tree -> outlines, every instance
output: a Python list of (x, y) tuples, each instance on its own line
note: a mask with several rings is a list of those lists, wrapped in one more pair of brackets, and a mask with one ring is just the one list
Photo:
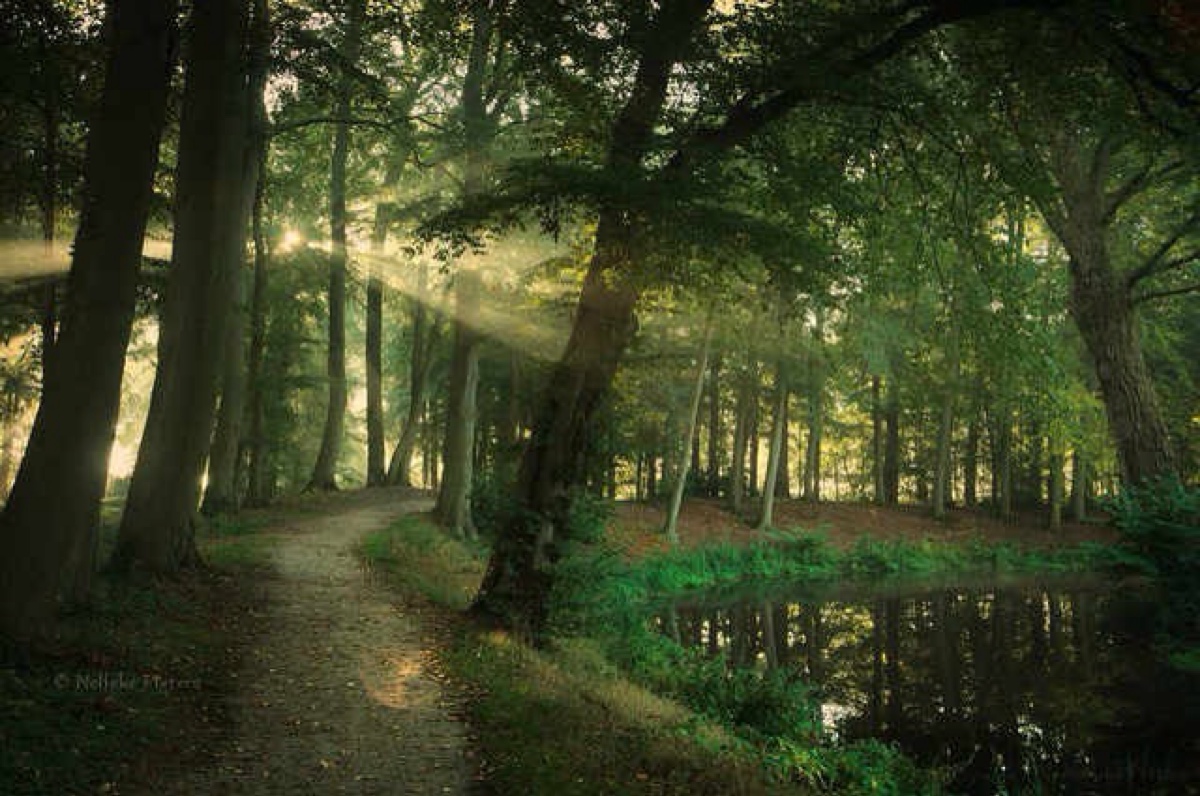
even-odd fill
[(347, 399), (346, 364), (346, 324), (347, 226), (346, 170), (350, 144), (350, 119), (353, 107), (353, 78), (350, 71), (356, 64), (360, 52), (365, 0), (348, 0), (346, 12), (345, 29), (339, 55), (341, 70), (335, 102), (333, 142), (330, 160), (329, 201), (329, 218), (332, 247), (329, 257), (327, 373), (328, 381), (328, 401), (320, 448), (307, 489), (312, 490), (333, 490), (337, 488), (336, 470), (343, 437)]
[(107, 7), (109, 38), (102, 93), (90, 133), (84, 173), (84, 199), (55, 353), (55, 366), (46, 373), (43, 395), (27, 450), (0, 522), (0, 625), (6, 634), (24, 637), (50, 618), (60, 596), (82, 596), (93, 564), (93, 542), (119, 403), (122, 372), (134, 310), (136, 282), (166, 108), (175, 37), (175, 3), (168, 0), (114, 0)]
[[(249, 313), (253, 310), (253, 296), (247, 294), (255, 289), (240, 266), (234, 285), (234, 300), (229, 320), (223, 357), (224, 367), (221, 379), (220, 406), (209, 457), (208, 482), (202, 506), (204, 512), (210, 514), (236, 510), (239, 504), (240, 476), (242, 472), (243, 424), (246, 414), (248, 379), (246, 340)], [(253, 214), (262, 182), (260, 173), (265, 163), (267, 141), (265, 97), (271, 32), (266, 0), (253, 0), (251, 25), (248, 37), (247, 68), (247, 100), (251, 105), (247, 113), (250, 130), (241, 186), (239, 229), (245, 229), (248, 214)], [(261, 231), (255, 237), (255, 254), (253, 262), (253, 277), (255, 281), (265, 277), (265, 265), (261, 263)]]
[(174, 244), (160, 331), (159, 360), (149, 411), (112, 559), (117, 568), (141, 567), (156, 572), (173, 572), (198, 562), (194, 539), (194, 522), (213, 426), (227, 327), (239, 267), (242, 262), (259, 158), (255, 152), (250, 127), (251, 99), (245, 78), (249, 0), (216, 0), (195, 6), (191, 18), (177, 171)]

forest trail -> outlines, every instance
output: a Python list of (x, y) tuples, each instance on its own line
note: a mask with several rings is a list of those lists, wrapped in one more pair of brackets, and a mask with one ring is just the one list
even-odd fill
[(214, 749), (205, 750), (206, 763), (158, 785), (158, 793), (197, 794), (465, 794), (471, 778), (467, 763), (467, 733), (458, 706), (438, 675), (433, 629), (417, 608), (400, 607), (383, 583), (374, 583), (357, 559), (353, 548), (368, 532), (385, 527), (401, 515), (429, 509), (429, 500), (393, 490), (370, 490), (332, 514), (280, 523), (269, 532), (278, 539), (272, 554), (277, 575), (267, 585), (265, 637), (249, 640), (230, 705), (231, 723)]

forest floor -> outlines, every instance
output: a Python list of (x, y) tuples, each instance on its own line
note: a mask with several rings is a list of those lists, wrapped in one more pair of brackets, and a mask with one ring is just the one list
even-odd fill
[[(882, 507), (859, 503), (822, 503), (815, 506), (802, 500), (786, 499), (775, 503), (775, 528), (810, 531), (822, 535), (837, 549), (847, 549), (866, 536), (882, 541), (967, 543), (974, 540), (1011, 544), (1024, 548), (1043, 549), (1075, 545), (1084, 542), (1114, 543), (1118, 537), (1116, 530), (1107, 524), (1065, 522), (1061, 531), (1048, 531), (1044, 515), (1020, 514), (1007, 523), (979, 509), (951, 509), (944, 521), (933, 520), (927, 508), (916, 506)], [(762, 539), (749, 520), (742, 520), (730, 512), (722, 500), (692, 497), (683, 503), (678, 528), (682, 548), (692, 548), (721, 543), (740, 545)], [(661, 530), (665, 521), (664, 509), (658, 504), (620, 502), (608, 530), (610, 541), (632, 559), (669, 549)]]
[(366, 534), (387, 527), (403, 515), (429, 509), (428, 500), (402, 490), (370, 490), (303, 501), (290, 511), (266, 513), (267, 526), (252, 535), (269, 544), (271, 563), (255, 637), (232, 639), (243, 646), (239, 671), (231, 673), (225, 726), (214, 728), (182, 767), (160, 766), (144, 792), (156, 794), (466, 794), (472, 775), (460, 701), (447, 685), (437, 663), (437, 621), (426, 605), (402, 604), (360, 564), (355, 549)]

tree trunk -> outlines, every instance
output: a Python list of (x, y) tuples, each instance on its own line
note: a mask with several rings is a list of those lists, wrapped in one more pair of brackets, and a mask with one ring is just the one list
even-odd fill
[[(472, 455), (476, 434), (476, 412), (479, 371), (478, 361), (481, 336), (476, 328), (482, 279), (473, 268), (460, 267), (455, 286), (454, 340), (451, 357), (446, 430), (443, 452), (443, 475), (435, 512), (446, 526), (462, 538), (474, 538), (475, 530), (470, 510), (470, 496), (473, 478)], [(467, 198), (476, 195), (483, 189), (483, 167), (486, 148), (492, 135), (485, 100), (485, 79), (493, 27), (490, 6), (473, 5), (472, 38), (461, 95), (465, 155), (463, 193)]]
[(251, 146), (249, 112), (251, 103), (243, 77), (249, 0), (216, 0), (193, 7), (181, 124), (176, 187), (177, 200), (173, 254), (162, 316), (158, 366), (147, 419), (120, 528), (114, 563), (120, 568), (139, 565), (156, 572), (171, 572), (199, 561), (194, 542), (194, 519), (213, 423), (229, 314), (237, 271), (244, 250), (250, 191), (243, 190), (243, 182), (257, 179), (246, 171)]
[(881, 378), (874, 374), (871, 378), (871, 398), (872, 430), (871, 453), (872, 457), (871, 468), (871, 474), (873, 490), (873, 500), (876, 505), (882, 505), (886, 502), (885, 497), (883, 455), (883, 412), (881, 402)]
[(686, 446), (681, 456), (677, 474), (666, 515), (664, 532), (671, 544), (677, 546), (679, 542), (677, 528), (678, 520), (689, 471), (689, 465), (693, 453), (694, 437), (698, 421), (700, 404), (703, 392), (705, 375), (707, 369), (712, 336), (712, 315), (711, 310), (705, 321), (702, 345), (689, 407), (686, 432), (684, 436)]
[(729, 479), (729, 496), (732, 512), (740, 517), (742, 511), (745, 492), (745, 468), (750, 418), (750, 403), (758, 399), (751, 382), (751, 377), (748, 373), (743, 378), (738, 390), (734, 434), (732, 448)]
[(1094, 366), (1125, 484), (1135, 484), (1175, 471), (1175, 461), (1169, 435), (1144, 358), (1136, 324), (1132, 294), (1138, 279), (1149, 272), (1123, 273), (1113, 266), (1108, 246), (1109, 226), (1112, 217), (1105, 192), (1108, 162), (1106, 142), (1101, 142), (1094, 151), (1084, 153), (1079, 141), (1063, 135), (1053, 148), (1051, 164), (1062, 195), (1062, 208), (1043, 208), (1043, 214), (1069, 254), (1072, 313)]
[(1084, 455), (1080, 450), (1076, 449), (1073, 454), (1072, 461), (1071, 519), (1076, 522), (1085, 522), (1087, 515), (1087, 492), (1088, 472), (1087, 461)]
[(125, 354), (134, 313), (136, 281), (166, 108), (175, 39), (175, 2), (161, 0), (113, 0), (107, 6), (108, 49), (103, 89), (88, 139), (81, 215), (66, 291), (63, 317), (55, 347), (56, 367), (46, 374), (42, 398), (23, 460), (0, 522), (0, 631), (18, 640), (36, 631), (53, 616), (57, 598), (81, 583), (77, 573), (90, 567), (100, 502), (105, 488), (108, 458), (117, 418)]
[(390, 460), (387, 475), (387, 483), (394, 485), (411, 486), (410, 466), (424, 404), (430, 366), (438, 336), (438, 326), (431, 324), (426, 304), (428, 297), (425, 265), (419, 265), (418, 280), (416, 295), (412, 302), (413, 311), (412, 328), (412, 346), (409, 375), (409, 404), (399, 439)]
[(772, 528), (774, 502), (786, 424), (786, 407), (788, 392), (786, 366), (781, 358), (776, 368), (776, 392), (766, 476), (762, 494), (762, 504), (760, 516), (756, 527), (762, 533)]
[(809, 396), (809, 411), (808, 436), (806, 450), (803, 500), (815, 503), (820, 502), (821, 466), (821, 447), (823, 432), (823, 380), (819, 373), (814, 373), (814, 385)]
[(975, 508), (978, 503), (978, 454), (980, 433), (979, 422), (976, 409), (969, 420), (967, 428), (966, 445), (963, 462), (964, 470), (964, 480), (963, 489), (964, 505), (968, 508)]
[(265, 435), (263, 365), (266, 352), (266, 307), (269, 271), (269, 254), (267, 250), (263, 221), (266, 184), (266, 145), (260, 151), (260, 162), (251, 223), (254, 254), (254, 270), (250, 309), (250, 343), (247, 379), (248, 397), (247, 417), (248, 429), (245, 442), (248, 451), (246, 504), (253, 506), (265, 505), (271, 495), (268, 487), (267, 442)]
[(774, 490), (776, 498), (786, 499), (790, 497), (789, 453), (790, 449), (789, 414), (789, 396), (785, 396), (781, 410), (782, 435), (778, 469)]
[[(385, 454), (382, 390), (382, 334), (383, 286), (379, 273), (380, 265), (377, 258), (382, 257), (386, 243), (389, 225), (394, 208), (390, 201), (383, 201), (376, 204), (371, 244), (373, 256), (368, 261), (368, 272), (366, 294), (366, 325), (365, 344), (367, 435), (367, 486), (382, 486), (387, 480), (384, 462)], [(390, 188), (399, 180), (400, 168), (394, 164), (389, 166), (385, 179), (385, 188)]]
[[(584, 482), (590, 429), (610, 386), (618, 364), (635, 331), (634, 311), (638, 294), (626, 276), (638, 260), (636, 217), (616, 199), (600, 207), (593, 248), (570, 337), (558, 364), (553, 368), (520, 467), (516, 493), (521, 510), (499, 534), (474, 606), (477, 611), (499, 617), (537, 637), (541, 635), (554, 564), (562, 537), (570, 532), (568, 520), (575, 489)], [(677, 0), (661, 4), (642, 40), (646, 43), (627, 99), (612, 125), (606, 167), (608, 174), (625, 175), (641, 168), (667, 97), (667, 88), (674, 65), (691, 42), (692, 34), (712, 5), (712, 0)]]
[(949, 493), (951, 466), (951, 446), (954, 422), (954, 403), (956, 396), (960, 363), (957, 328), (951, 328), (949, 335), (948, 351), (949, 371), (941, 404), (935, 454), (934, 479), (932, 493), (932, 512), (934, 519), (941, 520), (945, 518)]
[(446, 425), (443, 452), (443, 471), (435, 513), (445, 526), (461, 538), (474, 538), (475, 530), (470, 509), (470, 496), (473, 475), (472, 456), (474, 445), (477, 414), (478, 366), (480, 335), (472, 326), (479, 313), (480, 277), (473, 271), (461, 270), (456, 277), (456, 311), (454, 348), (451, 360)]
[(884, 450), (883, 481), (885, 500), (886, 505), (893, 506), (898, 505), (899, 499), (900, 471), (900, 406), (898, 390), (894, 375), (888, 382), (884, 410), (884, 418), (886, 425), (886, 434)]
[(1052, 531), (1059, 531), (1062, 527), (1062, 512), (1064, 500), (1064, 456), (1057, 448), (1057, 443), (1051, 443), (1056, 446), (1049, 458), (1049, 526)]
[[(330, 217), (332, 249), (329, 258), (327, 379), (329, 383), (327, 409), (320, 449), (306, 490), (332, 491), (337, 489), (337, 465), (343, 437), (347, 400), (345, 328), (347, 260), (347, 217), (346, 170), (350, 139), (350, 128), (348, 123), (334, 124), (334, 136), (330, 168)], [(365, 0), (349, 0), (346, 33), (339, 55), (343, 63), (351, 66), (357, 64)], [(353, 81), (347, 67), (340, 78), (335, 111), (335, 118), (347, 119), (351, 116)]]
[(245, 280), (239, 272), (235, 277), (234, 299), (231, 307), (223, 356), (224, 365), (221, 380), (220, 403), (216, 425), (209, 454), (208, 479), (201, 507), (202, 513), (210, 515), (236, 511), (238, 506), (237, 462), (245, 403), (247, 374), (246, 369), (245, 332), (247, 315)]
[[(247, 144), (241, 179), (234, 258), (234, 297), (226, 335), (220, 404), (216, 426), (209, 455), (208, 482), (202, 507), (204, 513), (211, 514), (238, 510), (241, 476), (244, 471), (241, 465), (248, 376), (246, 343), (247, 313), (247, 276), (244, 266), (245, 231), (256, 209), (267, 147), (265, 93), (269, 67), (271, 33), (266, 0), (253, 0), (251, 26), (248, 35), (246, 103)], [(257, 238), (254, 266), (257, 270)]]
[(720, 377), (722, 366), (721, 357), (719, 353), (713, 357), (710, 367), (708, 400), (709, 404), (707, 462), (707, 494), (711, 497), (719, 496), (720, 466), (722, 454), (723, 431), (721, 421), (721, 402)]

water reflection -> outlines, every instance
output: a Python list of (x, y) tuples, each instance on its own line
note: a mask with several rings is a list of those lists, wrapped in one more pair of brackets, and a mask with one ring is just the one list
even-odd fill
[(915, 759), (951, 772), (952, 791), (959, 793), (1152, 794), (1200, 794), (1200, 678), (1171, 669), (1151, 652), (1154, 602), (1138, 595), (1120, 595), (1094, 585), (939, 588), (871, 597), (849, 593), (833, 596), (782, 595), (690, 603), (663, 610), (656, 620), (661, 630), (684, 644), (726, 656), (732, 666), (767, 668), (785, 667), (819, 687), (825, 732), (838, 739), (876, 738), (895, 742)]

